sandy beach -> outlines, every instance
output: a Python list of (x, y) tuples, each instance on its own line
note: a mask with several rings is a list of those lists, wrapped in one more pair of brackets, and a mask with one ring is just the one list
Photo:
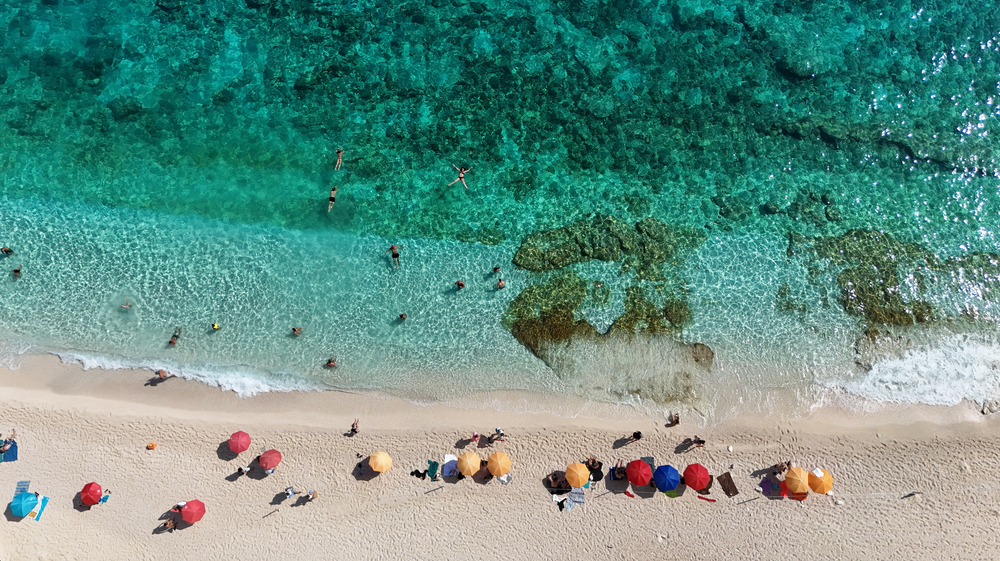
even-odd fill
[[(0, 483), (11, 498), (17, 480), (31, 480), (31, 489), (51, 499), (40, 520), (5, 518), (0, 545), (0, 559), (233, 559), (249, 557), (320, 559), (438, 559), (460, 555), (484, 559), (633, 559), (650, 556), (661, 559), (990, 559), (997, 544), (997, 419), (982, 417), (972, 405), (949, 408), (895, 407), (872, 415), (826, 408), (798, 421), (773, 424), (754, 418), (701, 429), (687, 422), (671, 429), (654, 419), (615, 420), (581, 415), (574, 417), (413, 405), (400, 400), (333, 392), (270, 394), (244, 398), (177, 377), (149, 387), (150, 371), (86, 371), (50, 356), (27, 357), (17, 370), (0, 370), (4, 403), (0, 432), (17, 429), (20, 460), (0, 465)], [(561, 512), (541, 482), (545, 476), (591, 454), (608, 464), (647, 456), (680, 467), (699, 461), (714, 475), (730, 471), (741, 494), (728, 499), (716, 484), (707, 503), (689, 491), (677, 499), (646, 492), (629, 497), (605, 480), (586, 491), (586, 504)], [(504, 450), (513, 460), (511, 484), (420, 480), (409, 473), (433, 460), (474, 449), (484, 459), (494, 450)], [(804, 468), (822, 467), (834, 475), (834, 497), (811, 494), (805, 502), (769, 499), (754, 490), (761, 478), (750, 475), (791, 457)], [(203, 500), (207, 513), (200, 522), (172, 532), (156, 532), (162, 517), (178, 500)], [(285, 457), (273, 475), (236, 478), (233, 473), (266, 447), (279, 449)], [(355, 477), (356, 464), (379, 449), (393, 456), (393, 469), (373, 479)], [(91, 480), (113, 491), (108, 503), (83, 511), (74, 508), (74, 496)], [(252, 435), (252, 447), (235, 459), (225, 452), (225, 440), (240, 428)], [(464, 443), (473, 431), (488, 432), (500, 425), (510, 437), (490, 447)], [(318, 499), (305, 505), (284, 499), (284, 488), (318, 491)], [(674, 447), (696, 432), (708, 441), (705, 447), (678, 454)], [(641, 441), (615, 449), (615, 441), (637, 429), (646, 435)], [(362, 419), (358, 436), (345, 436), (354, 418)]]

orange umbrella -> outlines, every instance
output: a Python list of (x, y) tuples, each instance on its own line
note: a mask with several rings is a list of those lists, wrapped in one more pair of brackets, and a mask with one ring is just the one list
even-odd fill
[(825, 494), (831, 490), (833, 481), (831, 476), (827, 471), (817, 468), (809, 473), (808, 476), (809, 487), (815, 492), (821, 494)]
[(373, 453), (369, 458), (369, 465), (375, 472), (383, 473), (391, 468), (392, 464), (392, 459), (387, 453), (380, 451)]
[(492, 475), (499, 477), (504, 475), (510, 471), (511, 467), (511, 459), (503, 452), (497, 451), (488, 458), (488, 463), (487, 468)]
[(808, 493), (809, 489), (808, 476), (807, 472), (803, 468), (797, 467), (789, 468), (787, 475), (785, 477), (785, 481), (788, 489), (791, 493), (798, 494)]
[(578, 462), (567, 467), (566, 472), (566, 481), (573, 487), (580, 488), (585, 486), (588, 482), (590, 478), (590, 471), (587, 466)]
[(462, 475), (471, 476), (477, 473), (481, 467), (481, 461), (478, 455), (472, 452), (466, 452), (459, 457), (457, 461), (457, 468)]

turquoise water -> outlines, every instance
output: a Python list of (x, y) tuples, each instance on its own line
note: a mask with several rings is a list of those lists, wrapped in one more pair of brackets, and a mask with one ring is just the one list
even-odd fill
[[(671, 1), (341, 3), (337, 2), (45, 1), (36, 4), (0, 3), (0, 59), (0, 242), (17, 251), (4, 262), (24, 266), (22, 278), (6, 284), (0, 321), (9, 354), (48, 351), (91, 364), (162, 367), (245, 393), (302, 387), (382, 390), (425, 402), (509, 389), (697, 411), (714, 418), (744, 409), (779, 408), (777, 394), (795, 394), (795, 407), (809, 407), (840, 391), (880, 401), (946, 403), (999, 396), (994, 268), (975, 268), (976, 255), (1000, 251), (997, 150), (1000, 13), (992, 3), (818, 3)], [(638, 278), (615, 263), (592, 261), (567, 267), (607, 287), (606, 297), (589, 296), (574, 312), (603, 332), (625, 309), (625, 289), (637, 285), (656, 303), (668, 294), (685, 300), (692, 318), (673, 337), (596, 343), (576, 341), (542, 362), (516, 340), (500, 321), (518, 292), (551, 274), (514, 269), (510, 261), (526, 236), (600, 214), (631, 225), (647, 217), (702, 232), (706, 241), (661, 265), (662, 280)], [(933, 306), (932, 320), (906, 326), (880, 323), (842, 303), (844, 267), (885, 287), (884, 301)], [(878, 243), (870, 256), (846, 264), (803, 241), (789, 251), (789, 234), (827, 241), (854, 229), (877, 230), (926, 252), (881, 277), (896, 242)], [(707, 343), (716, 353), (711, 370), (691, 370), (683, 343)], [(884, 333), (876, 351), (862, 357), (856, 347), (866, 331)], [(398, 272), (379, 254), (391, 243), (406, 245)], [(508, 288), (495, 292), (494, 265), (502, 265)], [(333, 184), (340, 188), (333, 212), (326, 212), (326, 195)], [(465, 190), (451, 165), (471, 167)], [(180, 346), (164, 346), (177, 326), (184, 330)], [(342, 170), (333, 170), (337, 148), (345, 149)], [(338, 370), (320, 367), (328, 356), (338, 356)], [(306, 328), (300, 339), (287, 336), (292, 325)]]

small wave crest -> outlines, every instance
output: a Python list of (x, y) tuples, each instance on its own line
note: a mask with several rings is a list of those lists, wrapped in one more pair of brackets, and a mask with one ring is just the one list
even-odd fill
[(132, 369), (165, 370), (179, 377), (196, 381), (225, 390), (232, 391), (243, 398), (267, 392), (316, 391), (330, 388), (318, 382), (306, 380), (299, 376), (278, 372), (259, 372), (251, 369), (228, 365), (181, 365), (167, 361), (131, 359), (72, 351), (51, 351), (65, 363), (79, 363), (84, 370), (98, 369), (109, 370)]
[(911, 403), (952, 406), (966, 399), (980, 404), (1000, 396), (1000, 344), (975, 335), (962, 334), (945, 337), (910, 349), (897, 356), (885, 358), (873, 364), (871, 370), (861, 377), (844, 385), (845, 390), (868, 399), (882, 402)]

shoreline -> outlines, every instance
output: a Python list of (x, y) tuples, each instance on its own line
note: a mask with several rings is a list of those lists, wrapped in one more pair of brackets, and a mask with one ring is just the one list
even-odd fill
[[(150, 559), (227, 559), (271, 553), (309, 558), (358, 559), (439, 559), (442, 550), (461, 548), (476, 556), (525, 555), (536, 560), (603, 557), (629, 559), (652, 553), (663, 559), (746, 559), (748, 546), (764, 557), (850, 558), (863, 549), (871, 559), (971, 559), (996, 540), (993, 516), (1000, 513), (982, 491), (999, 486), (990, 479), (1000, 455), (996, 433), (1000, 417), (984, 417), (970, 404), (954, 407), (908, 406), (866, 414), (826, 407), (796, 421), (748, 418), (703, 428), (686, 423), (667, 429), (659, 421), (465, 409), (443, 404), (423, 406), (396, 399), (339, 392), (268, 393), (246, 399), (191, 380), (169, 379), (156, 387), (142, 386), (153, 374), (147, 371), (84, 371), (53, 356), (26, 357), (18, 370), (0, 369), (0, 390), (6, 395), (0, 432), (18, 429), (19, 461), (0, 465), (0, 486), (31, 479), (31, 489), (53, 499), (39, 522), (7, 518), (1, 558)], [(541, 482), (545, 475), (594, 454), (607, 464), (644, 457), (681, 467), (698, 461), (715, 474), (730, 471), (741, 494), (731, 499), (713, 488), (714, 504), (696, 500), (691, 492), (674, 500), (639, 492), (632, 499), (603, 480), (587, 491), (586, 503), (569, 512), (558, 511)], [(514, 461), (512, 484), (420, 480), (407, 473), (447, 454), (474, 451), (483, 459), (494, 450), (504, 450)], [(808, 469), (822, 466), (834, 475), (834, 497), (811, 494), (808, 501), (768, 500), (753, 490), (761, 472), (791, 457)], [(207, 503), (205, 519), (169, 534), (155, 531), (173, 502), (197, 498)], [(249, 478), (233, 476), (260, 448), (278, 448), (285, 457), (274, 475)], [(114, 491), (108, 503), (84, 512), (74, 508), (71, 499), (90, 480)], [(391, 453), (394, 468), (374, 479), (358, 476), (355, 464), (377, 449)], [(248, 430), (254, 443), (237, 459), (224, 453), (225, 441), (234, 430)], [(489, 433), (495, 425), (505, 428), (509, 440), (488, 446), (467, 443), (472, 430)], [(319, 491), (319, 499), (298, 508), (282, 498), (288, 485)], [(696, 431), (709, 442), (706, 447), (678, 453), (674, 446)], [(615, 441), (637, 429), (645, 432), (642, 441), (624, 446)], [(351, 439), (345, 435), (354, 417), (361, 418), (361, 433)], [(158, 442), (157, 450), (145, 451), (146, 442)], [(628, 531), (608, 520), (628, 521)]]

